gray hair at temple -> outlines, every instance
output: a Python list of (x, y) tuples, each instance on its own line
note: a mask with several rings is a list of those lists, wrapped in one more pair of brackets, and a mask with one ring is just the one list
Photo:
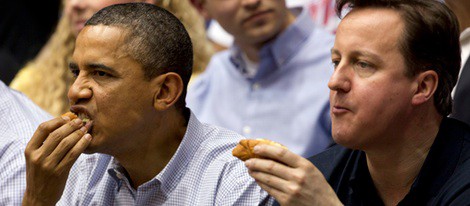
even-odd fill
[(407, 75), (412, 77), (421, 72), (429, 70), (433, 70), (439, 75), (438, 86), (434, 96), (434, 104), (437, 110), (441, 115), (446, 116), (452, 112), (452, 101), (451, 92), (457, 81), (461, 62), (459, 37), (460, 33), (458, 21), (454, 14), (443, 2), (435, 0), (336, 0), (336, 10), (339, 17), (342, 18), (342, 11), (347, 9), (376, 8), (381, 8), (392, 9), (400, 14), (405, 24), (405, 30), (400, 40), (400, 48), (408, 68)]
[(106, 7), (96, 13), (86, 22), (85, 26), (103, 25), (123, 28), (129, 32), (125, 41), (125, 50), (133, 59), (142, 64), (146, 79), (150, 80), (159, 75), (170, 72), (175, 72), (182, 78), (184, 86), (183, 92), (176, 104), (177, 109), (185, 109), (185, 104), (186, 88), (192, 73), (193, 57), (192, 43), (188, 34), (182, 23), (172, 14), (164, 9), (152, 4), (142, 3), (128, 3), (124, 4), (117, 4)]

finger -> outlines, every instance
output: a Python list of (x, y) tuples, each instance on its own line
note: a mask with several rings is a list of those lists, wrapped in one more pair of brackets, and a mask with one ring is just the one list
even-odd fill
[(290, 184), (289, 183), (289, 182), (276, 176), (258, 171), (253, 171), (249, 171), (250, 176), (254, 178), (259, 185), (263, 183), (264, 187), (269, 188), (272, 190), (276, 190), (282, 192), (287, 192), (286, 185)]
[[(56, 148), (63, 139), (68, 136), (74, 132), (81, 131), (79, 130), (82, 126), (83, 125), (82, 120), (77, 118), (63, 125), (49, 134), (49, 135), (42, 145), (39, 149), (43, 154), (47, 156), (51, 154)], [(84, 133), (85, 132), (82, 132), (82, 137)]]
[(245, 161), (245, 166), (251, 171), (255, 171), (264, 173), (275, 176), (281, 178), (285, 180), (289, 180), (290, 176), (290, 174), (294, 172), (295, 171), (291, 168), (281, 163), (271, 160), (267, 159), (253, 158)]
[(67, 152), (67, 153), (58, 165), (58, 168), (62, 168), (68, 172), (78, 158), (90, 144), (92, 140), (92, 136), (88, 133), (81, 137), (80, 140), (73, 147), (72, 149)]
[(44, 122), (38, 126), (30, 141), (28, 143), (26, 148), (35, 150), (42, 146), (43, 143), (49, 135), (52, 132), (63, 125), (70, 121), (70, 117), (58, 117), (51, 120)]
[(79, 141), (86, 133), (88, 129), (84, 126), (77, 130), (75, 131), (63, 139), (57, 146), (49, 156), (48, 159), (54, 163), (54, 165), (57, 165), (64, 157)]
[(291, 167), (295, 168), (300, 166), (302, 161), (306, 159), (298, 155), (293, 153), (287, 149), (275, 146), (263, 144), (261, 144), (254, 147), (254, 153), (261, 156), (265, 157), (269, 159), (275, 160)]
[(258, 185), (264, 190), (270, 194), (268, 195), (270, 195), (280, 203), (282, 203), (285, 198), (286, 200), (287, 195), (281, 191), (271, 187), (267, 185), (260, 182), (257, 182)]

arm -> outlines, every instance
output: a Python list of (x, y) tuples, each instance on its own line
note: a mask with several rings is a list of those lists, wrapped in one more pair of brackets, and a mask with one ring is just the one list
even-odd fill
[(23, 200), (23, 205), (53, 205), (60, 199), (70, 170), (76, 160), (89, 144), (91, 140), (91, 136), (85, 133), (89, 128), (84, 126), (80, 119), (76, 119), (72, 121), (67, 117), (59, 117), (47, 122), (42, 123), (38, 128), (29, 142), (25, 149), (26, 165), (26, 182), (27, 182), (25, 194)]
[(245, 164), (249, 170), (249, 174), (256, 180), (258, 184), (278, 201), (282, 205), (342, 205), (335, 193), (322, 174), (310, 161), (283, 148), (266, 145), (260, 145), (255, 147), (255, 153), (270, 159), (258, 159), (256, 158), (247, 160)]

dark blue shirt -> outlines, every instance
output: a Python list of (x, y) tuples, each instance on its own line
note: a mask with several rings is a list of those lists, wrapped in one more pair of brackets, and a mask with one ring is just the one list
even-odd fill
[[(470, 127), (454, 119), (445, 118), (442, 122), (437, 136), (421, 169), (409, 192), (398, 205), (470, 205)], [(344, 205), (383, 205), (383, 202), (377, 193), (366, 164), (366, 156), (363, 151), (353, 150), (336, 145), (330, 149), (309, 159), (324, 175)]]

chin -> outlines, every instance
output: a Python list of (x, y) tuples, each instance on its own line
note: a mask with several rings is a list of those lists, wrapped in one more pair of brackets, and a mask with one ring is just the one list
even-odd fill
[(332, 136), (334, 141), (338, 144), (347, 148), (352, 149), (356, 149), (354, 150), (360, 149), (359, 143), (358, 140), (358, 136), (353, 134), (352, 132), (348, 132), (344, 131), (343, 132), (334, 130), (332, 130)]

